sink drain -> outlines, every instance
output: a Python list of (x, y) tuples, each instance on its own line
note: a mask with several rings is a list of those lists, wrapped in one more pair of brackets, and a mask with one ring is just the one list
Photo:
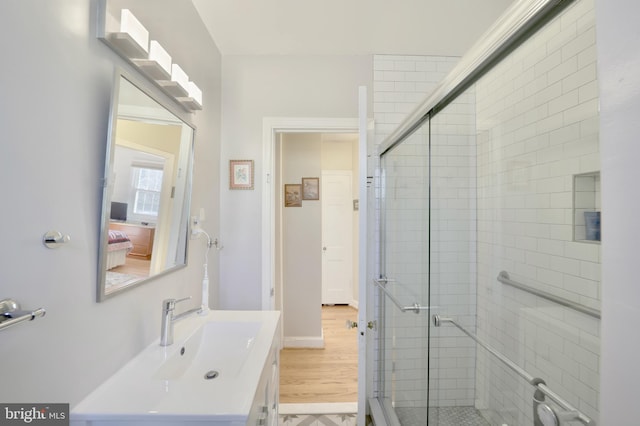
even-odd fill
[(206, 373), (205, 372), (204, 378), (207, 380), (209, 380), (217, 378), (219, 374), (219, 372), (214, 370), (211, 370)]

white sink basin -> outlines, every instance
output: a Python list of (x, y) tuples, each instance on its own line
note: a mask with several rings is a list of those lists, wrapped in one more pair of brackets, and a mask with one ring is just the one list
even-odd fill
[(204, 375), (212, 370), (219, 373), (217, 378), (236, 378), (252, 349), (261, 326), (260, 322), (208, 322), (200, 326), (194, 334), (180, 344), (180, 350), (166, 359), (152, 378), (163, 380), (205, 380)]
[[(71, 425), (83, 425), (90, 421), (97, 421), (152, 424), (156, 422), (174, 421), (178, 419), (192, 421), (208, 421), (243, 422), (250, 410), (262, 371), (273, 341), (279, 332), (279, 313), (267, 311), (212, 311), (206, 316), (194, 316), (177, 322), (174, 327), (174, 344), (161, 348), (158, 339), (102, 384), (71, 410)], [(218, 372), (217, 377), (208, 379), (204, 375), (213, 371)]]

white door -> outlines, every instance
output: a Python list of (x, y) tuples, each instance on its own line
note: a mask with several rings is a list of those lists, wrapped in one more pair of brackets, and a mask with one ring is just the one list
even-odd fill
[(322, 304), (349, 304), (353, 302), (353, 212), (352, 171), (322, 171), (321, 189), (322, 221)]

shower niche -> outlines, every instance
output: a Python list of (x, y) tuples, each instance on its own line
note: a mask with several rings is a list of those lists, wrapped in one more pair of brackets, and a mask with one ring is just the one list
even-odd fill
[(601, 195), (600, 172), (591, 172), (587, 173), (574, 175), (573, 190), (574, 194), (574, 240), (578, 242), (595, 243), (600, 243), (601, 239)]

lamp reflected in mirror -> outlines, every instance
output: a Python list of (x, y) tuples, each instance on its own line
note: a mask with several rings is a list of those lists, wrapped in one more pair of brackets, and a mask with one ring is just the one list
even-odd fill
[(147, 91), (132, 82), (131, 78), (119, 75), (115, 83), (108, 144), (106, 157), (101, 240), (99, 252), (99, 272), (98, 301), (102, 301), (125, 290), (186, 265), (193, 142), (194, 130), (168, 103), (162, 104)]

